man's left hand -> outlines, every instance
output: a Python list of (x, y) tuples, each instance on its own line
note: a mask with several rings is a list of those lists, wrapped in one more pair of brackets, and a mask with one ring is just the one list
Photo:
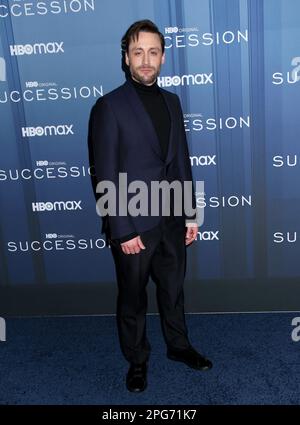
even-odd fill
[(186, 230), (185, 243), (187, 245), (191, 244), (196, 238), (197, 237), (198, 229), (198, 227), (196, 223), (195, 225), (191, 225), (187, 226)]

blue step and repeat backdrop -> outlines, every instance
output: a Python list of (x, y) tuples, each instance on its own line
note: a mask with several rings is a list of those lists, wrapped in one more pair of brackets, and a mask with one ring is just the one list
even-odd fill
[[(181, 99), (194, 179), (204, 181), (204, 193), (197, 193), (197, 206), (204, 210), (205, 219), (194, 244), (188, 248), (188, 264), (186, 278), (186, 310), (192, 312), (203, 311), (298, 310), (300, 297), (299, 233), (300, 229), (300, 108), (300, 0), (91, 0), (60, 0), (54, 1), (0, 0), (0, 244), (1, 314), (86, 313), (108, 313), (114, 311), (116, 288), (113, 260), (101, 232), (101, 220), (96, 213), (91, 180), (94, 171), (89, 161), (87, 138), (89, 114), (95, 100), (123, 83), (120, 41), (128, 26), (136, 20), (148, 18), (157, 24), (166, 39), (166, 61), (161, 70), (159, 85), (179, 95)], [(149, 284), (150, 308), (155, 309), (154, 287)]]

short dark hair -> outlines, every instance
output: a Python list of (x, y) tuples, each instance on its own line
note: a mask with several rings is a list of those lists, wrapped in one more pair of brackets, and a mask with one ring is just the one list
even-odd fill
[(142, 32), (147, 32), (154, 33), (158, 35), (160, 39), (162, 51), (162, 53), (164, 53), (165, 47), (165, 40), (163, 34), (159, 31), (158, 27), (150, 20), (147, 19), (134, 22), (127, 30), (122, 39), (122, 49), (124, 53), (129, 51), (129, 45), (131, 41), (136, 39), (138, 40), (139, 33)]

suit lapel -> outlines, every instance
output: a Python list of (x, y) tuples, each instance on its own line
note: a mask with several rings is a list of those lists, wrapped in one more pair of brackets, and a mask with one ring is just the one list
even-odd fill
[[(138, 121), (140, 124), (143, 132), (147, 138), (153, 150), (163, 162), (162, 153), (160, 143), (151, 119), (142, 102), (138, 94), (133, 86), (128, 79), (124, 84), (124, 88), (126, 92), (126, 98), (138, 119)], [(162, 90), (161, 92), (163, 96), (169, 111), (170, 117), (170, 133), (169, 137), (168, 150), (165, 163), (168, 164), (172, 159), (176, 152), (175, 146), (176, 144), (174, 135), (176, 134), (175, 130), (176, 124), (175, 120), (176, 112), (174, 105), (169, 99), (165, 92)]]
[(166, 164), (169, 164), (175, 155), (176, 153), (177, 142), (176, 141), (176, 137), (179, 133), (178, 122), (176, 119), (176, 111), (175, 106), (173, 102), (172, 103), (169, 96), (168, 96), (166, 91), (162, 90), (161, 91), (169, 111), (171, 124), (170, 122), (170, 132), (169, 139), (168, 150), (166, 158)]

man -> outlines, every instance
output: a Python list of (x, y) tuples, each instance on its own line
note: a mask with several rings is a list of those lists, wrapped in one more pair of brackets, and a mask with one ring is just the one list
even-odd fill
[[(129, 71), (127, 81), (121, 86), (99, 99), (93, 108), (91, 115), (92, 142), (97, 181), (101, 183), (105, 181), (113, 182), (116, 189), (117, 207), (128, 206), (132, 196), (125, 200), (124, 195), (119, 196), (121, 191), (120, 174), (125, 172), (128, 182), (143, 181), (148, 189), (154, 181), (178, 182), (192, 181), (192, 176), (180, 102), (178, 96), (158, 87), (157, 80), (161, 66), (165, 62), (164, 38), (154, 23), (148, 20), (136, 22), (130, 26), (123, 38), (123, 48), (125, 52), (125, 61)], [(104, 219), (104, 229), (108, 235), (115, 263), (118, 284), (117, 319), (120, 343), (123, 354), (130, 364), (126, 379), (128, 391), (141, 392), (147, 387), (147, 370), (151, 347), (146, 335), (146, 323), (147, 301), (146, 286), (150, 275), (157, 286), (157, 297), (163, 333), (167, 347), (167, 355), (170, 359), (183, 362), (194, 369), (205, 370), (212, 368), (211, 362), (196, 351), (190, 344), (184, 316), (184, 300), (183, 287), (186, 259), (186, 246), (192, 243), (197, 236), (198, 228), (193, 215), (187, 216), (185, 210), (180, 214), (175, 214), (175, 210), (181, 202), (173, 195), (174, 205), (170, 202), (171, 214), (165, 216), (161, 208), (158, 214), (108, 214)], [(151, 201), (148, 195), (141, 200)], [(194, 192), (191, 197), (195, 209)]]

